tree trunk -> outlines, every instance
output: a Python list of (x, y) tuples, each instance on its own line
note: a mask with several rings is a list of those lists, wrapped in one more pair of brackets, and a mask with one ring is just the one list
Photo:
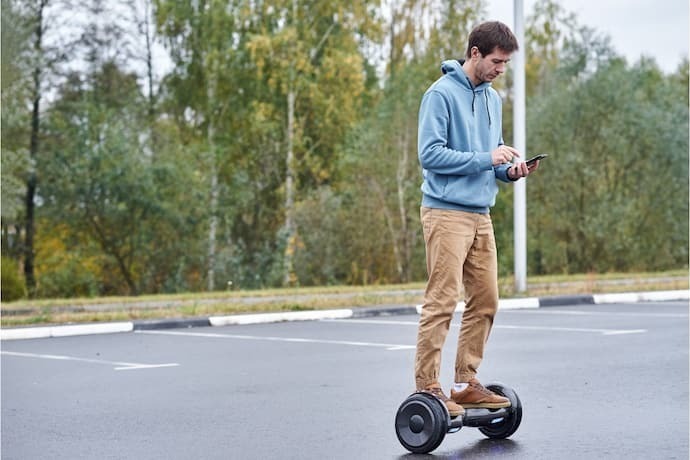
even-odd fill
[(388, 208), (386, 201), (386, 195), (383, 188), (374, 177), (370, 177), (369, 183), (379, 201), (381, 210), (384, 216), (384, 221), (390, 235), (390, 239), (394, 255), (395, 266), (398, 279), (402, 279), (403, 268), (403, 264), (398, 241), (399, 239), (398, 234), (396, 233), (393, 215)]
[(104, 253), (113, 257), (117, 263), (118, 268), (128, 287), (129, 294), (133, 296), (138, 295), (139, 291), (132, 272), (130, 268), (131, 264), (127, 264), (127, 250), (123, 251), (120, 245), (113, 243), (112, 239), (107, 234), (107, 230), (100, 224), (104, 220), (99, 218), (98, 214), (93, 213), (87, 205), (85, 210), (86, 220), (90, 226), (98, 242)]
[[(216, 239), (218, 223), (218, 212), (219, 190), (218, 169), (215, 142), (215, 126), (214, 119), (215, 115), (213, 110), (209, 108), (209, 120), (207, 130), (207, 141), (210, 154), (210, 201), (209, 205), (210, 209), (210, 214), (208, 238), (208, 247), (207, 260), (208, 264), (207, 279), (207, 290), (212, 292), (215, 288)], [(215, 99), (215, 72), (208, 83), (207, 95), (210, 107), (213, 107)]]
[(294, 179), (295, 175), (294, 166), (294, 155), (293, 148), (295, 91), (289, 90), (287, 97), (288, 112), (287, 135), (286, 174), (285, 191), (285, 211), (286, 215), (285, 219), (286, 241), (284, 256), (284, 275), (283, 284), (286, 286), (291, 286), (295, 284), (297, 279), (294, 269), (294, 255), (296, 248), (296, 231), (294, 219)]
[[(39, 148), (40, 120), (41, 82), (42, 59), (38, 59), (33, 74), (33, 100), (30, 141), (30, 157), (32, 161), (27, 181), (27, 188), (25, 202), (26, 209), (25, 222), (24, 261), (24, 274), (29, 297), (34, 297), (36, 292), (36, 283), (34, 269), (35, 202), (35, 197), (37, 185), (37, 174), (35, 169), (36, 159)], [(38, 7), (37, 16), (37, 23), (35, 31), (34, 51), (39, 58), (42, 54), (43, 22), (43, 12), (49, 0), (41, 0)]]
[(155, 104), (153, 67), (153, 32), (151, 23), (152, 5), (150, 0), (149, 0), (145, 4), (145, 21), (144, 25), (145, 29), (146, 51), (147, 80), (148, 90), (148, 110), (149, 122), (152, 127), (155, 116)]
[(211, 162), (212, 162), (211, 169), (210, 216), (208, 242), (208, 261), (207, 284), (207, 290), (212, 292), (215, 288), (215, 273), (216, 251), (216, 237), (218, 222), (218, 204), (219, 198), (218, 171), (214, 148), (212, 149)]
[[(35, 220), (34, 215), (35, 205), (34, 200), (37, 180), (35, 171), (32, 170), (29, 174), (29, 178), (27, 182), (27, 188), (25, 204), (26, 206), (24, 251), (24, 272), (27, 290), (29, 297), (35, 297), (36, 285), (34, 270), (34, 246)], [(32, 140), (35, 135), (32, 132)]]
[(399, 272), (401, 282), (409, 282), (410, 276), (410, 269), (411, 249), (410, 244), (408, 214), (406, 209), (405, 196), (405, 184), (408, 172), (409, 154), (408, 150), (409, 146), (409, 131), (405, 131), (401, 134), (400, 151), (401, 155), (398, 165), (396, 179), (400, 225), (400, 234), (399, 236), (401, 248), (401, 260)]

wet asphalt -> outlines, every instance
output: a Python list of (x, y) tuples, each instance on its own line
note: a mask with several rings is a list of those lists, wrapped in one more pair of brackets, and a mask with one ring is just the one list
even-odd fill
[[(523, 421), (516, 433), (508, 440), (488, 440), (474, 427), (447, 435), (440, 447), (428, 455), (411, 455), (398, 443), (393, 426), (397, 408), (413, 389), (413, 365), (417, 315), (408, 315), (342, 320), (146, 331), (131, 333), (1, 342), (2, 459), (485, 459), (687, 459), (689, 430), (688, 331), (688, 302), (653, 303), (569, 306), (528, 310), (500, 310), (478, 377), (485, 383), (497, 380), (514, 388), (523, 403)], [(455, 320), (444, 349), (442, 383), (450, 385), (458, 326)]]

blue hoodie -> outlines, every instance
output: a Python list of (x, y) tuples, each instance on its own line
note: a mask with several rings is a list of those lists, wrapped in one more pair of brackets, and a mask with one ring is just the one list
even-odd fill
[(496, 167), (492, 166), (491, 152), (503, 143), (502, 134), (502, 102), (497, 92), (486, 82), (474, 87), (461, 66), (464, 61), (451, 60), (442, 62), (443, 75), (424, 93), (419, 112), (418, 137), (418, 154), (424, 180), (421, 188), (423, 193), (422, 207), (451, 209), (486, 214), (494, 204), (498, 189), (496, 179), (506, 182), (512, 182), (507, 176), (508, 163)]

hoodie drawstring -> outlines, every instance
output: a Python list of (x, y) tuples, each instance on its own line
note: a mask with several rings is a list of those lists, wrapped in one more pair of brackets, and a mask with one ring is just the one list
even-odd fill
[[(492, 123), (489, 106), (488, 95), (486, 89), (482, 91), (485, 97), (485, 103), (488, 119), (489, 125), (490, 127)], [(472, 96), (473, 94), (472, 103), (472, 111), (473, 117), (475, 114), (475, 104), (476, 90), (472, 89)], [(466, 77), (468, 83), (471, 88), (475, 88), (474, 87), (470, 79)], [(448, 72), (446, 70), (442, 65), (442, 71), (444, 75)], [(462, 60), (458, 61), (461, 65), (465, 62)]]
[[(486, 89), (484, 92), (485, 97), (486, 107), (489, 124), (490, 127), (491, 125), (491, 119), (489, 107), (488, 96)], [(474, 97), (473, 98), (474, 100)]]
[[(487, 91), (483, 91), (485, 98), (485, 103), (489, 124), (490, 127), (492, 123), (489, 107), (488, 96)], [(473, 96), (472, 103), (472, 111), (474, 117), (475, 111), (475, 105), (474, 107), (476, 92), (472, 91)]]

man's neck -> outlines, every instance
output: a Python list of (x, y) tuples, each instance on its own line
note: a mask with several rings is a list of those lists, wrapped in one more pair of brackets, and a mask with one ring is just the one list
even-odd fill
[(461, 66), (464, 72), (469, 79), (473, 86), (474, 87), (478, 86), (482, 82), (480, 81), (476, 81), (476, 79), (474, 76), (474, 67), (471, 60), (467, 59)]

